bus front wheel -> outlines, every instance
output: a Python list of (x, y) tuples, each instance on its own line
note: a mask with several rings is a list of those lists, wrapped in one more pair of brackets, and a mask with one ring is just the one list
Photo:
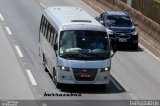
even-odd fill
[(61, 89), (62, 88), (62, 84), (57, 82), (57, 79), (55, 67), (53, 69), (53, 81), (55, 84), (57, 89)]

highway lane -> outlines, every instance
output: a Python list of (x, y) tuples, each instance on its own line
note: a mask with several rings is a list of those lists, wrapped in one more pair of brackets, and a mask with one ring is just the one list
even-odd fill
[[(33, 91), (36, 98), (39, 99), (83, 99), (81, 100), (90, 99), (118, 99), (128, 99), (129, 97), (124, 93), (125, 94), (122, 93), (118, 94), (119, 90), (116, 88), (114, 84), (111, 85), (114, 85), (109, 87), (108, 86), (109, 90), (101, 91), (94, 91), (96, 92), (91, 91), (90, 94), (85, 94), (90, 90), (83, 91), (84, 93), (85, 91), (84, 96), (75, 98), (73, 97), (69, 98), (63, 97), (44, 97), (44, 92), (51, 93), (60, 93), (62, 92), (57, 89), (56, 89), (53, 83), (50, 78), (49, 78), (47, 73), (44, 72), (43, 67), (41, 63), (41, 61), (38, 55), (38, 32), (40, 19), (43, 8), (44, 7), (40, 7), (40, 2), (31, 0), (26, 2), (21, 0), (18, 0), (14, 1), (4, 1), (0, 3), (2, 5), (0, 8), (1, 9), (4, 16), (5, 18), (6, 16), (6, 21), (9, 25), (13, 33), (14, 39), (16, 39), (21, 49), (24, 56), (24, 60), (19, 60), (23, 67), (30, 68), (31, 71), (38, 85), (37, 86), (33, 86), (29, 81), (29, 83)], [(60, 5), (59, 3), (63, 3), (61, 5), (67, 5), (71, 4), (71, 0), (68, 4), (65, 0), (59, 2), (58, 0), (54, 2), (47, 1), (51, 6), (51, 4), (56, 5)], [(107, 94), (111, 92), (115, 92), (115, 94), (104, 95), (103, 93)], [(76, 2), (78, 7), (79, 3)], [(65, 91), (61, 93), (64, 93), (68, 91)]]
[[(3, 29), (0, 22), (0, 56), (0, 100), (11, 99), (13, 100), (18, 99), (24, 100), (25, 99), (30, 100), (28, 99), (35, 100), (34, 95), (33, 97), (32, 91), (27, 83), (27, 79), (23, 72), (21, 71), (23, 70), (21, 66), (20, 66), (14, 51), (12, 50), (15, 49), (11, 47), (10, 43), (7, 38)], [(13, 86), (14, 83), (14, 88)], [(9, 64), (10, 63), (12, 64)]]
[[(6, 22), (9, 26), (13, 33), (13, 37), (17, 42), (22, 50), (24, 56), (24, 60), (19, 60), (22, 67), (30, 68), (31, 71), (38, 85), (33, 86), (29, 79), (28, 82), (31, 88), (36, 99), (49, 100), (57, 99), (64, 100), (62, 99), (71, 100), (75, 99), (80, 100), (115, 100), (140, 99), (159, 99), (160, 95), (159, 89), (160, 75), (159, 68), (160, 70), (160, 63), (145, 51), (142, 49), (138, 49), (140, 50), (135, 52), (131, 51), (121, 51), (117, 52), (117, 53), (113, 59), (112, 74), (116, 80), (116, 84), (111, 83), (105, 91), (98, 90), (94, 90), (90, 91), (90, 89), (77, 90), (73, 90), (73, 92), (82, 92), (82, 97), (48, 97), (44, 96), (45, 92), (50, 93), (65, 93), (72, 92), (72, 90), (60, 90), (56, 89), (53, 83), (46, 72), (44, 72), (42, 64), (40, 59), (38, 55), (38, 33), (39, 25), (41, 14), (45, 6), (46, 7), (54, 5), (67, 5), (78, 6), (83, 8), (87, 10), (92, 16), (96, 16), (97, 14), (96, 12), (82, 4), (77, 0), (37, 0), (28, 0), (27, 2), (24, 0), (16, 0), (12, 1), (8, 0), (0, 0), (0, 10), (5, 18), (6, 18)], [(117, 84), (120, 83), (121, 87)], [(77, 89), (76, 87), (72, 89)]]

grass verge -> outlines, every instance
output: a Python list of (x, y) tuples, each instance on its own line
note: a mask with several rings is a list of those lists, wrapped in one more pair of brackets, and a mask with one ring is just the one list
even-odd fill
[(160, 0), (153, 0), (156, 2), (159, 4), (160, 4)]

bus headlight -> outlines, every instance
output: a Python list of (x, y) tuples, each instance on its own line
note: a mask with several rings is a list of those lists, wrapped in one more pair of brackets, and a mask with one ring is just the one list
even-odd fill
[(68, 67), (60, 66), (58, 67), (57, 67), (59, 71), (69, 71), (69, 68)]
[(107, 68), (101, 68), (101, 72), (105, 72), (110, 71), (110, 67), (105, 67)]

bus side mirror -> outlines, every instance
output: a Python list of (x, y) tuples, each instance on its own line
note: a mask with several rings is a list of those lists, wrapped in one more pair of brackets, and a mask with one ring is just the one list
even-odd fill
[(114, 45), (112, 47), (113, 52), (116, 52), (117, 51), (117, 47), (118, 46)]
[(113, 44), (112, 46), (113, 54), (110, 56), (113, 57), (117, 51), (117, 45)]
[(58, 48), (57, 44), (54, 44), (54, 50), (57, 51), (58, 49)]

